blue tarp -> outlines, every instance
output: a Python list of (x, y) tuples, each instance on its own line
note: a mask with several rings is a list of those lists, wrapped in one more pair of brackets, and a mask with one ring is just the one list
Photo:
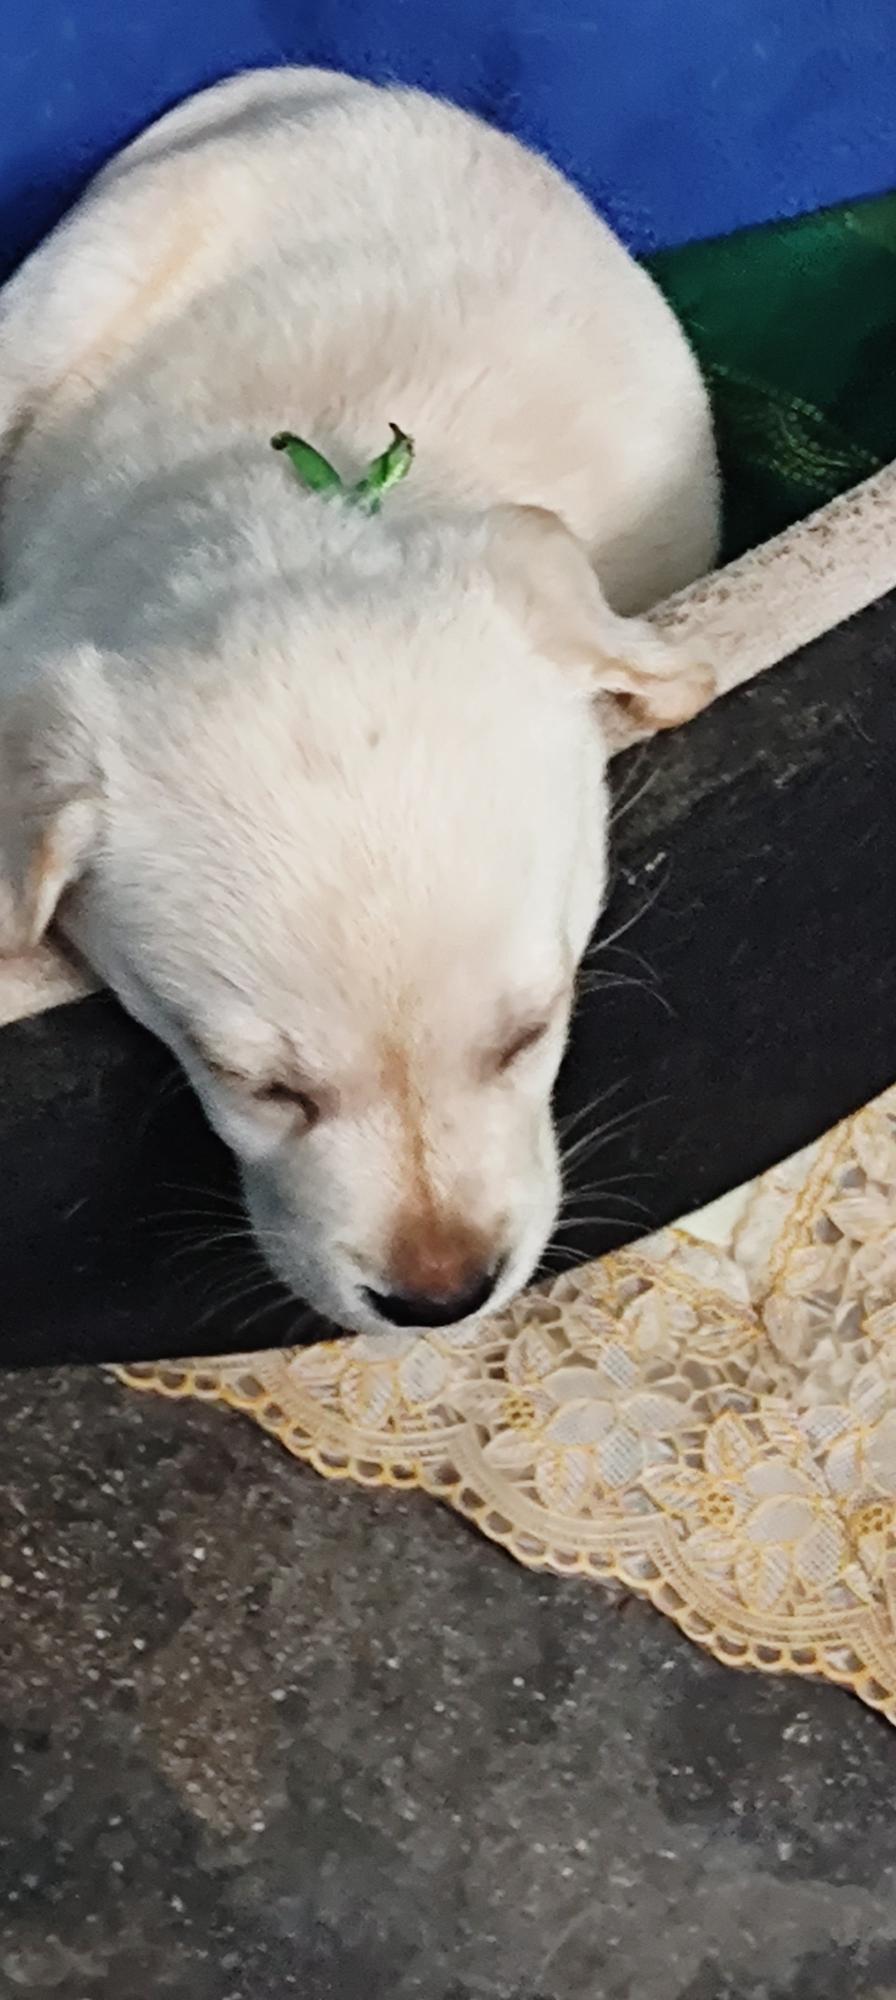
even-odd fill
[(416, 82), (464, 103), (542, 148), (574, 178), (634, 249), (640, 253), (896, 186), (896, 0), (0, 0), (0, 272), (8, 270), (60, 215), (98, 164), (160, 111), (199, 87), (239, 69), (286, 61), (345, 68), (365, 77)]

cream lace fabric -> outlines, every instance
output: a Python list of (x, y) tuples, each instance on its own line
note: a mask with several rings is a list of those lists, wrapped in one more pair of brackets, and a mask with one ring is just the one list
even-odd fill
[(532, 1292), (500, 1317), (469, 1331), (340, 1340), (302, 1349), (117, 1370), (130, 1386), (176, 1396), (197, 1396), (245, 1411), (325, 1476), (396, 1487), (421, 1487), (469, 1517), (524, 1564), (619, 1583), (645, 1596), (722, 1661), (841, 1682), (896, 1722), (896, 1088), (747, 1191), (728, 1242), (712, 1244), (683, 1228), (671, 1229)]

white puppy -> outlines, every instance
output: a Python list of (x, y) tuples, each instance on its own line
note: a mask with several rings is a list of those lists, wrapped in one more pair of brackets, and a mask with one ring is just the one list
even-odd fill
[[(334, 74), (288, 71), (250, 75), (202, 95), (166, 118), (116, 161), (5, 292), (0, 319), (0, 434), (4, 438), (0, 730), (6, 771), (0, 839), (2, 948), (28, 950), (54, 916), (121, 999), (183, 1059), (215, 1126), (238, 1156), (258, 1241), (289, 1285), (347, 1328), (445, 1325), (505, 1299), (530, 1276), (555, 1221), (559, 1174), (549, 1103), (567, 1032), (575, 972), (605, 894), (607, 800), (601, 694), (622, 696), (657, 727), (681, 721), (707, 698), (706, 676), (629, 616), (711, 566), (717, 530), (717, 479), (707, 400), (687, 344), (652, 283), (559, 175), (504, 136), (421, 94), (373, 89)], [(309, 438), (351, 481), (387, 442), (390, 419), (414, 435), (415, 464), (376, 516), (304, 489), (269, 439), (284, 426)]]

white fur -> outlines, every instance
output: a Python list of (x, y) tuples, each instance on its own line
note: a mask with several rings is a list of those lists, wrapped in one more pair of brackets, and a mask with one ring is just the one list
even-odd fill
[[(0, 838), (0, 925), (8, 951), (34, 943), (53, 912), (129, 1008), (182, 1056), (218, 1129), (239, 1156), (260, 1241), (286, 1280), (345, 1325), (375, 1332), (382, 1323), (363, 1289), (461, 1291), (487, 1263), (504, 1260), (498, 1301), (528, 1278), (554, 1222), (559, 1178), (548, 1103), (565, 1040), (574, 973), (605, 894), (606, 746), (596, 695), (624, 694), (661, 726), (682, 719), (707, 697), (706, 678), (631, 617), (712, 564), (718, 486), (706, 396), (687, 345), (652, 283), (556, 172), (515, 144), (436, 100), (311, 71), (249, 75), (191, 100), (126, 151), (9, 287), (0, 305), (0, 434), (4, 439), (0, 731), (9, 775)], [(390, 419), (415, 435), (416, 463), (376, 519), (303, 492), (268, 440), (284, 426), (304, 434), (354, 478), (386, 443)], [(297, 1105), (258, 1099), (272, 1081), (316, 1095), (322, 1114), (311, 1130)], [(497, 1052), (544, 1015), (546, 1034), (499, 1075)]]

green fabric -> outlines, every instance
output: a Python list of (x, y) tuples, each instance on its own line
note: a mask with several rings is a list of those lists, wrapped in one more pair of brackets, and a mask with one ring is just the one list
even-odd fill
[(688, 332), (711, 388), (725, 490), (725, 555), (728, 559), (808, 513), (896, 457), (896, 193), (879, 199), (655, 255), (648, 265)]

